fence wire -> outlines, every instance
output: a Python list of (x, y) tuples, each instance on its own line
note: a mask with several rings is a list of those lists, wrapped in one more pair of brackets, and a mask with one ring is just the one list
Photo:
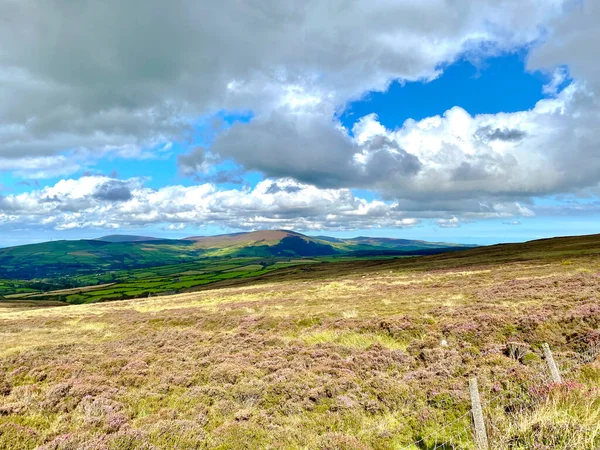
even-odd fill
[[(472, 415), (470, 410), (459, 417), (418, 439), (399, 447), (399, 450), (413, 450), (417, 449), (436, 450), (467, 450), (474, 449), (475, 445), (471, 421), (467, 425), (463, 425), (460, 432), (441, 438), (445, 430), (456, 427), (460, 422), (464, 422), (465, 417)], [(567, 351), (557, 351), (555, 355), (563, 380), (580, 367), (596, 360), (600, 354), (600, 333), (595, 331), (566, 342), (568, 346), (572, 348)], [(539, 390), (532, 389), (536, 386), (548, 386), (551, 382), (550, 374), (547, 366), (543, 362), (535, 366), (534, 376), (517, 382), (509, 377), (502, 380), (494, 380), (504, 382), (512, 388), (527, 394), (529, 399), (523, 398), (522, 409), (533, 400), (538, 403), (544, 399)], [(485, 410), (500, 406), (506, 413), (506, 392), (502, 390), (493, 395), (483, 393), (481, 397)], [(487, 420), (486, 424), (495, 436), (503, 436), (503, 430), (498, 427), (495, 420)], [(573, 345), (584, 341), (588, 347), (584, 352), (572, 350)], [(521, 411), (520, 407), (513, 412)], [(582, 432), (586, 430), (582, 426)]]

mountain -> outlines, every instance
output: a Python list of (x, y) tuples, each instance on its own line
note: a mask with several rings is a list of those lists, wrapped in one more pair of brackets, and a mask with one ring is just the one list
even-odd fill
[(109, 235), (94, 239), (96, 240), (106, 242), (140, 242), (153, 241), (162, 240), (159, 238), (145, 236), (128, 235)]
[(351, 239), (340, 239), (323, 236), (311, 237), (296, 232), (284, 230), (266, 230), (213, 236), (199, 236), (182, 239), (162, 239), (144, 236), (108, 235), (95, 240), (57, 241), (0, 249), (0, 279), (34, 279), (96, 273), (190, 262), (203, 258), (225, 257), (292, 258), (334, 256), (415, 255), (437, 253), (467, 248), (458, 245), (398, 239), (360, 237)]
[(296, 256), (309, 257), (335, 255), (341, 252), (327, 242), (292, 231), (282, 230), (267, 230), (243, 233), (239, 233), (202, 237), (189, 237), (184, 240), (194, 242), (197, 248), (204, 249), (210, 254), (216, 256), (263, 256)]
[(454, 248), (461, 249), (473, 247), (464, 245), (443, 243), (433, 243), (424, 241), (389, 238), (360, 237), (352, 238), (337, 238), (326, 236), (310, 237), (293, 231), (283, 230), (267, 230), (251, 232), (228, 234), (213, 236), (203, 236), (189, 237), (184, 240), (195, 241), (198, 247), (209, 251), (218, 249), (223, 253), (231, 252), (248, 254), (254, 251), (261, 252), (251, 248), (266, 249), (267, 254), (274, 255), (283, 252), (290, 251), (301, 256), (319, 256), (339, 254), (351, 254), (369, 252), (375, 254), (379, 252), (420, 252), (430, 250), (450, 249)]
[(370, 237), (361, 236), (353, 238), (334, 238), (326, 236), (318, 236), (317, 239), (327, 242), (339, 250), (355, 254), (359, 252), (362, 253), (379, 253), (414, 252), (426, 254), (430, 254), (429, 250), (436, 252), (441, 248), (449, 250), (453, 248), (460, 249), (475, 247), (473, 246), (436, 242), (430, 242), (419, 240), (413, 240), (392, 238)]

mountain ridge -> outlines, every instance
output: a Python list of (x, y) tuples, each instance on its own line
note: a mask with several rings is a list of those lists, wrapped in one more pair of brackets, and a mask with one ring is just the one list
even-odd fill
[(165, 239), (134, 235), (110, 235), (98, 238), (66, 241), (54, 241), (0, 249), (0, 279), (29, 279), (68, 276), (83, 274), (192, 262), (201, 259), (222, 257), (287, 258), (303, 258), (333, 256), (393, 256), (429, 254), (471, 248), (464, 245), (432, 243), (422, 241), (388, 238), (349, 239), (313, 237), (289, 230), (263, 230), (210, 236), (193, 236), (182, 239)]

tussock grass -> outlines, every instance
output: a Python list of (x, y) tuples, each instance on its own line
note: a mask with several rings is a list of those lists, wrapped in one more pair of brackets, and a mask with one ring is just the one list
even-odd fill
[(357, 349), (366, 349), (374, 345), (379, 345), (384, 348), (391, 350), (405, 350), (408, 344), (397, 340), (387, 335), (371, 333), (360, 333), (347, 331), (331, 330), (325, 330), (323, 331), (302, 335), (301, 334), (300, 339), (310, 345), (329, 343)]

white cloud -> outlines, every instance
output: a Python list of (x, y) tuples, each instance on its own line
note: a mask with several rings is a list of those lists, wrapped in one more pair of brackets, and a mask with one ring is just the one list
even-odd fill
[[(222, 1), (211, 5), (190, 0), (130, 2), (67, 1), (0, 2), (2, 52), (0, 56), (0, 170), (18, 177), (39, 178), (65, 176), (107, 157), (139, 159), (170, 155), (173, 142), (189, 143), (189, 131), (199, 119), (223, 110), (253, 111), (254, 119), (248, 124), (237, 124), (217, 136), (214, 145), (180, 154), (179, 163), (185, 174), (199, 174), (201, 180), (241, 181), (240, 168), (262, 172), (268, 179), (252, 189), (220, 190), (213, 183), (146, 189), (142, 179), (120, 181), (102, 177), (84, 177), (15, 196), (0, 197), (0, 227), (41, 225), (65, 230), (76, 227), (130, 227), (161, 223), (168, 228), (191, 224), (215, 224), (235, 228), (290, 227), (301, 229), (416, 226), (422, 218), (437, 221), (438, 226), (456, 226), (464, 221), (485, 218), (527, 217), (536, 213), (532, 198), (563, 193), (576, 196), (598, 191), (600, 168), (600, 138), (596, 131), (600, 118), (600, 78), (597, 41), (600, 6), (590, 0), (575, 4), (558, 0), (469, 0), (281, 1), (265, 8), (261, 2)], [(543, 90), (549, 97), (527, 111), (472, 116), (458, 106), (436, 116), (408, 121), (397, 129), (386, 129), (374, 114), (361, 118), (350, 133), (334, 118), (343, 106), (371, 90), (384, 90), (392, 80), (431, 80), (460, 55), (478, 56), (526, 47), (530, 49), (528, 67), (554, 74)], [(354, 196), (349, 188), (369, 189), (383, 200), (367, 200)], [(232, 159), (239, 167), (228, 172), (215, 172), (215, 162)], [(570, 76), (576, 82), (558, 92)]]
[[(346, 189), (322, 189), (288, 179), (264, 180), (253, 189), (237, 190), (222, 190), (209, 183), (192, 186), (168, 186), (155, 190), (145, 187), (140, 179), (117, 180), (99, 176), (90, 176), (77, 179), (62, 180), (54, 185), (23, 194), (0, 197), (0, 229), (36, 227), (40, 226), (60, 230), (79, 228), (133, 228), (151, 225), (162, 225), (170, 230), (180, 230), (187, 226), (195, 227), (213, 225), (229, 228), (251, 229), (264, 228), (291, 228), (299, 230), (360, 229), (383, 227), (402, 228), (413, 227), (420, 223), (420, 213), (402, 210), (397, 203), (359, 198)], [(473, 217), (493, 216), (510, 217), (513, 213), (508, 206), (496, 205), (496, 210), (472, 212)], [(111, 199), (97, 194), (113, 192), (109, 189), (119, 189)], [(122, 194), (126, 187), (127, 195)]]
[[(300, 112), (283, 109), (271, 115), (259, 117), (247, 124), (237, 124), (219, 136), (210, 150), (243, 166), (248, 170), (257, 170), (269, 177), (287, 177), (326, 188), (367, 188), (379, 192), (386, 198), (397, 201), (408, 200), (421, 201), (425, 209), (428, 203), (443, 197), (446, 201), (462, 200), (501, 203), (511, 200), (527, 204), (534, 197), (575, 191), (596, 186), (600, 180), (600, 161), (597, 150), (600, 146), (600, 135), (592, 131), (600, 119), (600, 109), (595, 96), (579, 83), (573, 83), (554, 97), (542, 100), (531, 110), (509, 113), (487, 114), (472, 116), (460, 107), (454, 107), (443, 114), (418, 121), (409, 119), (399, 129), (387, 130), (374, 114), (363, 117), (355, 124), (351, 135), (326, 114), (316, 111)], [(204, 150), (200, 149), (186, 157), (190, 166), (204, 158)]]
[(456, 217), (451, 217), (453, 218), (443, 219), (437, 219), (435, 222), (439, 227), (444, 228), (456, 228), (460, 227), (461, 223), (459, 219)]
[[(57, 0), (9, 1), (0, 2), (2, 52), (0, 56), (0, 170), (9, 171), (18, 164), (20, 176), (44, 177), (74, 171), (96, 159), (109, 155), (127, 158), (145, 158), (173, 140), (183, 142), (198, 117), (226, 109), (251, 109), (262, 115), (284, 107), (296, 110), (319, 109), (331, 116), (338, 107), (370, 90), (384, 90), (391, 80), (432, 79), (440, 74), (440, 65), (451, 62), (464, 53), (496, 52), (523, 46), (539, 38), (543, 26), (560, 13), (563, 0), (447, 1), (441, 0), (307, 1), (283, 0), (271, 3), (224, 1), (206, 3), (191, 0), (99, 1), (66, 2)], [(38, 158), (57, 163), (43, 172), (30, 165)], [(75, 163), (64, 166), (54, 157), (67, 153)]]

